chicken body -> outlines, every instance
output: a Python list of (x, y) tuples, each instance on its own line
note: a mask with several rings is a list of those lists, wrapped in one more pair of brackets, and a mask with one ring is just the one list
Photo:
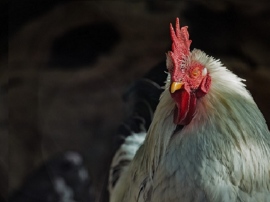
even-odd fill
[(144, 143), (139, 148), (133, 160), (122, 174), (111, 193), (110, 202), (117, 202), (209, 202), (265, 202), (270, 201), (270, 134), (264, 118), (253, 99), (240, 78), (228, 70), (218, 61), (199, 50), (195, 49), (189, 55), (188, 60), (198, 62), (206, 68), (212, 80), (208, 93), (197, 101), (195, 113), (190, 123), (181, 127), (174, 122), (175, 101), (170, 94), (171, 75), (168, 74), (164, 92), (162, 94)]

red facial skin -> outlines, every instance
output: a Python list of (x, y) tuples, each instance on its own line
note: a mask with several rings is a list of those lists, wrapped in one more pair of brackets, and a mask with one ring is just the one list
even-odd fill
[(196, 63), (184, 70), (175, 71), (172, 77), (172, 82), (180, 82), (184, 83), (182, 88), (178, 90), (171, 94), (172, 98), (175, 100), (176, 106), (174, 113), (174, 123), (178, 125), (188, 125), (193, 118), (196, 110), (196, 106), (197, 100), (204, 96), (209, 90), (211, 82), (211, 78), (208, 73), (206, 75), (202, 75), (204, 67), (203, 65)]
[(189, 34), (186, 27), (180, 27), (180, 23), (178, 18), (176, 18), (175, 30), (170, 23), (170, 33), (172, 41), (172, 51), (169, 51), (167, 55), (167, 68), (171, 75), (172, 82), (180, 82), (184, 85), (179, 89), (170, 94), (174, 100), (176, 104), (176, 108), (174, 114), (174, 123), (178, 125), (186, 125), (190, 123), (195, 113), (197, 100), (204, 96), (209, 90), (211, 82), (211, 78), (205, 70), (203, 65), (199, 63), (194, 61), (189, 64), (186, 63), (187, 59), (190, 55), (190, 48), (191, 40), (189, 40)]

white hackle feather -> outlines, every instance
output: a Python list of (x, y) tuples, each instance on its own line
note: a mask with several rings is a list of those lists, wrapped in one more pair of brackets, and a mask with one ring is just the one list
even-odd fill
[(110, 202), (123, 202), (127, 201), (134, 202), (162, 202), (169, 201), (194, 202), (205, 201), (214, 202), (218, 201), (227, 202), (235, 201), (262, 202), (270, 201), (270, 134), (263, 116), (240, 78), (231, 72), (218, 61), (199, 50), (194, 49), (186, 61), (187, 66), (191, 61), (197, 61), (206, 67), (207, 71), (211, 77), (212, 81), (209, 91), (205, 96), (198, 100), (195, 115), (191, 122), (181, 130), (177, 130), (173, 120), (173, 111), (176, 104), (169, 93), (170, 79), (169, 75), (151, 124), (144, 142), (137, 152), (133, 160), (120, 178), (111, 197)]
[[(125, 172), (129, 164), (133, 159), (139, 147), (141, 146), (145, 139), (146, 133), (144, 132), (138, 133), (134, 133), (134, 131), (131, 135), (126, 138), (124, 142), (115, 154), (112, 160), (111, 167), (109, 175), (108, 192), (109, 190), (110, 195), (113, 195), (114, 189), (114, 183), (116, 182), (123, 172)], [(114, 173), (117, 172), (119, 173)]]

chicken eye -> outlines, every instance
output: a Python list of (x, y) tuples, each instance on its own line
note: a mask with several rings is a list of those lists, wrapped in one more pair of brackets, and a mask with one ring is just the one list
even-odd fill
[(200, 67), (195, 67), (197, 68), (194, 68), (191, 72), (190, 76), (193, 78), (197, 78), (200, 74), (201, 72), (199, 68)]

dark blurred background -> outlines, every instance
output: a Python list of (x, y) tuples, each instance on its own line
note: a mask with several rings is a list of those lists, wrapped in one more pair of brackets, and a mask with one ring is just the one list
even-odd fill
[(71, 150), (79, 152), (83, 157), (85, 166), (95, 188), (94, 196), (100, 195), (104, 182), (112, 153), (112, 142), (118, 126), (127, 114), (122, 101), (122, 95), (131, 83), (142, 76), (154, 66), (165, 59), (165, 53), (170, 49), (169, 25), (178, 16), (182, 25), (188, 25), (193, 48), (203, 49), (207, 54), (220, 59), (230, 69), (241, 77), (247, 79), (246, 84), (270, 125), (270, 8), (269, 1), (257, 0), (258, 1), (223, 0), (204, 3), (195, 0), (187, 1), (162, 1), (158, 0), (114, 2), (82, 1), (28, 1), (16, 1), (2, 2), (0, 10), (2, 31), (0, 33), (0, 149), (1, 197), (6, 199), (8, 195), (24, 186), (24, 182), (36, 169), (59, 153)]

